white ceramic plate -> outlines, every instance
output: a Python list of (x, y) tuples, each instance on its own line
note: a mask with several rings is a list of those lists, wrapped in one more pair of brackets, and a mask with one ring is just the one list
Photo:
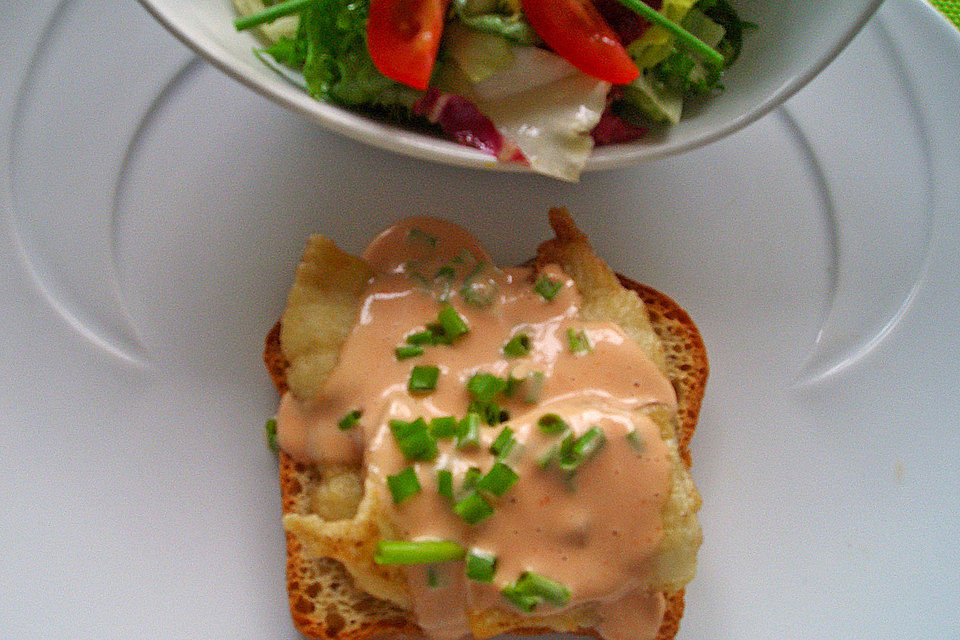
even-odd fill
[[(763, 26), (747, 37), (742, 56), (723, 79), (727, 90), (694, 113), (684, 113), (684, 119), (661, 136), (649, 136), (635, 143), (599, 147), (588, 162), (587, 170), (625, 166), (638, 161), (667, 156), (712, 142), (756, 120), (794, 94), (832, 60), (873, 13), (881, 0), (832, 0), (828, 2), (810, 2), (758, 0), (738, 0), (734, 3), (743, 18)], [(458, 166), (515, 171), (525, 169), (513, 163), (497, 163), (488, 155), (454, 143), (370, 119), (330, 104), (318, 102), (265, 66), (252, 52), (259, 44), (251, 33), (237, 34), (231, 23), (235, 13), (230, 0), (140, 0), (172, 33), (225, 72), (268, 97), (315, 120), (329, 128), (363, 142), (411, 156)]]
[(543, 214), (549, 205), (567, 204), (615, 268), (673, 295), (699, 323), (711, 356), (712, 376), (693, 450), (706, 539), (679, 637), (687, 640), (960, 638), (960, 545), (960, 178), (960, 35), (919, 0), (891, 0), (829, 70), (785, 106), (723, 142), (674, 158), (589, 176), (577, 187), (529, 175), (485, 173), (422, 163), (346, 140), (251, 93), (186, 52), (133, 2), (16, 2), (0, 23), (6, 58), (0, 90), (2, 232), (0, 236), (0, 421), (0, 635), (6, 638), (181, 638), (185, 640), (295, 638), (286, 607), (280, 508), (274, 461), (262, 442), (262, 425), (277, 401), (260, 359), (262, 338), (280, 312), (292, 268), (307, 234), (323, 231), (354, 251), (383, 226), (409, 212), (447, 215), (473, 229), (503, 263), (519, 262), (547, 235)]

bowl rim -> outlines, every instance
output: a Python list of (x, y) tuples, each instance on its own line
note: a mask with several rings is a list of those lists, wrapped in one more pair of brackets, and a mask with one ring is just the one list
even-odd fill
[[(274, 102), (319, 122), (326, 128), (359, 142), (407, 156), (453, 166), (508, 172), (533, 172), (529, 167), (515, 163), (501, 162), (483, 152), (450, 141), (375, 120), (341, 106), (316, 100), (303, 91), (294, 92), (281, 90), (282, 84), (266, 85), (241, 69), (211, 41), (199, 33), (189, 34), (165, 8), (165, 0), (137, 0), (147, 11), (182, 43), (227, 75)], [(792, 77), (748, 112), (720, 126), (685, 140), (647, 147), (630, 143), (595, 147), (583, 170), (588, 171), (620, 168), (644, 161), (665, 158), (707, 145), (734, 133), (756, 121), (786, 101), (818, 75), (852, 40), (881, 5), (884, 0), (869, 0), (835, 44), (824, 52), (807, 70)]]

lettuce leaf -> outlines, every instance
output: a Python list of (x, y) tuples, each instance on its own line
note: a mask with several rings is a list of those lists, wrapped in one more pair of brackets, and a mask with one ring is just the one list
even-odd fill
[(514, 42), (522, 44), (540, 44), (540, 39), (523, 17), (519, 0), (452, 0), (451, 4), (453, 12), (465, 26), (481, 31), (501, 35)]
[(272, 64), (261, 55), (267, 64), (292, 80), (289, 73), (280, 70), (283, 66), (302, 72), (303, 84), (308, 93), (317, 100), (384, 111), (395, 118), (408, 119), (410, 107), (421, 94), (415, 90), (389, 79), (378, 71), (369, 55), (366, 43), (366, 23), (370, 0), (327, 0), (321, 5), (312, 5), (300, 14), (298, 27), (294, 34), (284, 33), (257, 54), (268, 54), (276, 64)]
[(534, 47), (513, 46), (513, 65), (479, 83), (460, 86), (460, 93), (467, 96), (504, 136), (517, 146), (532, 168), (543, 174), (570, 181), (577, 181), (594, 145), (590, 132), (597, 125), (605, 108), (611, 85), (581, 72), (552, 52)]

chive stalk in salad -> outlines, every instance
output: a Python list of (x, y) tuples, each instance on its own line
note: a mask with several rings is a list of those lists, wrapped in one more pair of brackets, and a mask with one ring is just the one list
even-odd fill
[(755, 26), (740, 19), (728, 0), (233, 0), (239, 15), (234, 24), (240, 30), (257, 29), (267, 45), (255, 51), (262, 61), (298, 84), (318, 100), (358, 109), (410, 126), (438, 129), (447, 138), (481, 150), (501, 160), (526, 163), (539, 173), (576, 181), (594, 145), (630, 142), (653, 130), (678, 123), (685, 105), (721, 92), (723, 73), (740, 55), (744, 32)]

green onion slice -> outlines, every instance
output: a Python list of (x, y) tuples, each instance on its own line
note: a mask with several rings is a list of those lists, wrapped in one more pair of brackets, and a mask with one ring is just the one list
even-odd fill
[(435, 340), (436, 336), (429, 330), (425, 330), (412, 333), (406, 336), (405, 341), (412, 345), (431, 345), (436, 344)]
[(432, 437), (436, 439), (445, 439), (455, 437), (458, 433), (458, 423), (454, 416), (435, 417), (430, 421), (429, 428), (429, 432)]
[(477, 492), (473, 491), (454, 505), (454, 512), (470, 525), (478, 523), (493, 514), (493, 510), (489, 503)]
[(569, 429), (569, 425), (557, 413), (548, 413), (543, 415), (538, 419), (537, 424), (538, 428), (544, 433), (548, 435), (557, 435)]
[(465, 449), (479, 446), (479, 426), (481, 422), (481, 416), (474, 412), (469, 412), (458, 424), (457, 440), (456, 445), (457, 449)]
[(513, 397), (514, 394), (523, 382), (520, 378), (516, 378), (512, 373), (507, 376), (505, 387), (503, 391), (503, 395), (508, 398)]
[(584, 330), (576, 330), (570, 326), (567, 331), (567, 340), (570, 351), (575, 354), (587, 352), (591, 350), (591, 345), (587, 336)]
[(451, 342), (470, 331), (464, 318), (452, 306), (448, 304), (441, 309), (438, 316), (438, 323), (442, 328), (444, 334)]
[(277, 439), (277, 430), (278, 424), (276, 418), (271, 418), (265, 421), (265, 437), (268, 448), (275, 453), (279, 451), (279, 445)]
[(431, 335), (431, 344), (438, 345), (450, 345), (454, 341), (446, 334), (442, 325), (438, 322), (427, 324), (427, 330)]
[(529, 404), (535, 404), (539, 402), (545, 380), (545, 374), (540, 371), (530, 371), (525, 378), (525, 386), (524, 401)]
[(560, 451), (560, 443), (554, 443), (542, 452), (537, 459), (537, 464), (540, 468), (545, 469), (549, 467), (558, 460)]
[(531, 595), (523, 592), (514, 584), (509, 584), (501, 590), (502, 596), (509, 602), (524, 612), (531, 612), (542, 599), (535, 595)]
[(568, 434), (561, 442), (557, 462), (561, 470), (569, 472), (575, 471), (596, 453), (604, 443), (605, 439), (603, 431), (598, 426), (594, 426), (575, 439), (572, 434)]
[(546, 301), (552, 301), (559, 292), (562, 287), (562, 283), (551, 278), (543, 274), (536, 282), (533, 289)]
[(439, 376), (439, 367), (431, 365), (416, 365), (411, 371), (408, 381), (408, 390), (412, 393), (423, 393), (433, 391), (436, 387)]
[(492, 581), (496, 571), (497, 559), (495, 555), (479, 549), (473, 548), (467, 553), (466, 560), (466, 574), (468, 578), (475, 581), (488, 583)]
[(340, 430), (349, 430), (356, 426), (359, 422), (360, 417), (362, 416), (362, 412), (358, 409), (349, 412), (340, 419), (337, 424)]
[(498, 458), (503, 458), (508, 455), (516, 443), (516, 441), (513, 437), (513, 430), (509, 427), (504, 427), (495, 439), (491, 444), (489, 449), (492, 454)]
[(389, 427), (399, 448), (406, 458), (410, 460), (428, 461), (434, 459), (437, 454), (437, 448), (435, 440), (430, 436), (428, 427), (423, 418), (409, 422), (398, 420), (390, 420)]
[(642, 454), (644, 451), (646, 446), (642, 436), (638, 430), (634, 429), (626, 434), (627, 441), (637, 452)]
[(496, 402), (482, 402), (474, 400), (468, 406), (468, 411), (480, 415), (482, 421), (492, 426), (509, 420), (510, 415), (508, 411), (502, 408)]
[(557, 605), (561, 606), (567, 603), (571, 596), (570, 590), (565, 586), (560, 583), (539, 574), (528, 571), (522, 574), (515, 584), (516, 588), (523, 593), (527, 595), (538, 596)]
[(454, 541), (382, 541), (377, 544), (377, 549), (374, 559), (377, 564), (389, 564), (408, 565), (437, 563), (461, 559), (466, 555), (466, 549)]
[(502, 462), (497, 461), (492, 467), (477, 483), (477, 488), (491, 493), (497, 496), (501, 496), (515, 484), (520, 476), (510, 467)]
[(403, 345), (400, 345), (395, 348), (395, 355), (397, 360), (402, 360), (420, 356), (424, 353), (423, 347), (418, 344), (407, 344)]
[(529, 335), (523, 333), (519, 333), (511, 338), (502, 348), (504, 355), (511, 358), (523, 357), (529, 354), (531, 344)]
[(593, 456), (605, 442), (604, 432), (597, 426), (593, 426), (578, 438), (573, 448), (573, 453), (583, 461), (585, 461)]
[(420, 492), (421, 488), (417, 475), (412, 467), (408, 467), (396, 474), (387, 476), (387, 484), (393, 498), (394, 504), (399, 504)]
[(439, 494), (453, 501), (453, 475), (451, 471), (447, 469), (439, 469), (437, 472), (437, 490)]
[(483, 475), (480, 469), (476, 467), (471, 467), (465, 472), (463, 480), (462, 488), (465, 493), (473, 490), (476, 488), (479, 481)]
[(491, 402), (498, 394), (506, 389), (507, 383), (504, 379), (498, 377), (492, 374), (484, 372), (478, 372), (469, 379), (467, 385), (467, 389), (473, 399), (483, 403)]

